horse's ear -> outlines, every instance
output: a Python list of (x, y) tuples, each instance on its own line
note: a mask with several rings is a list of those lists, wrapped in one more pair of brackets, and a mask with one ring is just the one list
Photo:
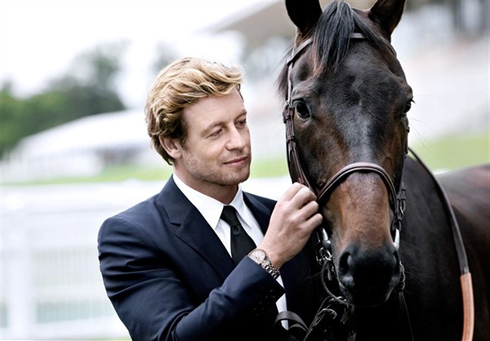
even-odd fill
[(387, 36), (389, 38), (401, 19), (404, 9), (406, 0), (378, 0), (373, 6), (370, 10), (369, 15), (370, 19), (377, 23), (381, 28)]
[(286, 0), (286, 6), (289, 17), (298, 29), (301, 35), (306, 35), (314, 26), (318, 20), (322, 12), (319, 0)]

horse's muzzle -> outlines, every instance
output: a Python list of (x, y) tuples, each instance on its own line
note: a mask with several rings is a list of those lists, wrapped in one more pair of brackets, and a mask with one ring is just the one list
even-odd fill
[(395, 247), (391, 242), (382, 247), (372, 250), (365, 250), (353, 245), (348, 246), (340, 256), (338, 262), (338, 278), (341, 290), (344, 295), (352, 304), (360, 306), (376, 306), (385, 302), (389, 297), (393, 289), (400, 281), (401, 276), (400, 261)]

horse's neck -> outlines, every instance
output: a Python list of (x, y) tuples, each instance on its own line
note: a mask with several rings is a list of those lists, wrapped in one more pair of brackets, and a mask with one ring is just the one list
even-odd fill
[(436, 193), (436, 189), (435, 184), (431, 176), (425, 168), (417, 161), (409, 157), (407, 157), (405, 161), (403, 173), (403, 181), (406, 189), (411, 193), (421, 199), (425, 197), (429, 197), (435, 193)]

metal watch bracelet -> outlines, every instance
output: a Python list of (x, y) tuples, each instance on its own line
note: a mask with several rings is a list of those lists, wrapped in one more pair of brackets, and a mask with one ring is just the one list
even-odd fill
[(280, 275), (279, 271), (274, 267), (266, 252), (264, 250), (260, 249), (253, 249), (248, 255), (249, 259), (250, 258), (259, 265), (266, 271), (275, 279), (277, 279)]
[(268, 262), (260, 264), (274, 279), (277, 279), (280, 275), (279, 271), (274, 267), (268, 258), (267, 257)]

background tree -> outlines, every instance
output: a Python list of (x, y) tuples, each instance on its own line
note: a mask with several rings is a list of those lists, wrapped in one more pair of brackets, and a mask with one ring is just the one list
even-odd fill
[(9, 81), (3, 83), (0, 92), (0, 153), (3, 157), (7, 151), (13, 148), (21, 138), (36, 133), (81, 117), (107, 112), (123, 110), (125, 106), (117, 90), (117, 77), (122, 69), (121, 60), (127, 45), (124, 41), (111, 44), (101, 45), (76, 57), (70, 70), (64, 75), (51, 81), (43, 91), (26, 98), (20, 98), (14, 94), (14, 84)]

